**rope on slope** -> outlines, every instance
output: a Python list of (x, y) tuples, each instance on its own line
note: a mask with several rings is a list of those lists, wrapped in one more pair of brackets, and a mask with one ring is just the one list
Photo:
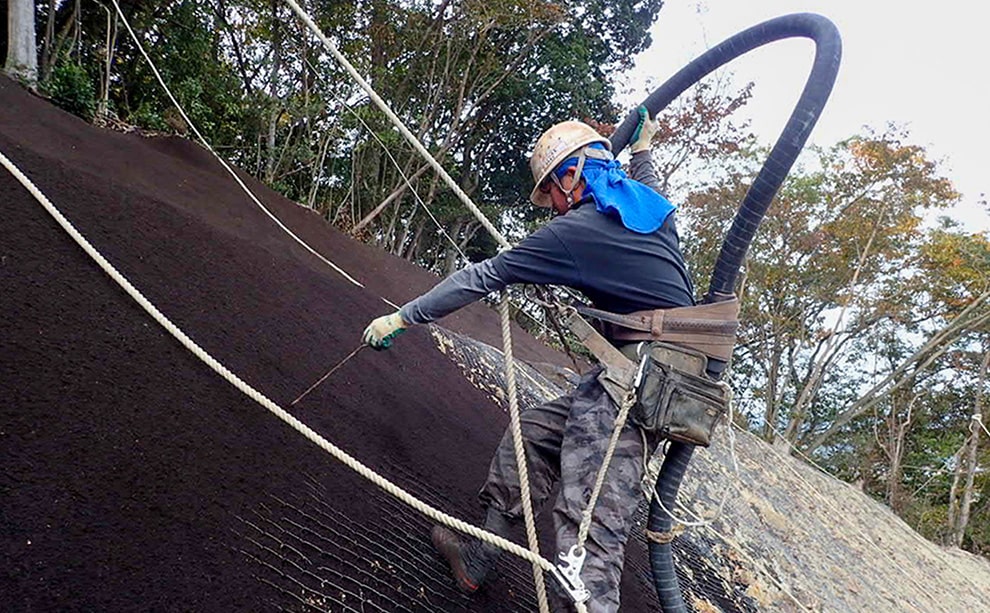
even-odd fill
[[(355, 471), (429, 517), (467, 534), (507, 550), (528, 560), (534, 565), (534, 575), (541, 613), (549, 613), (543, 578), (537, 567), (549, 572), (555, 567), (539, 555), (538, 546), (531, 553), (508, 540), (482, 530), (430, 507), (375, 473), (321, 437), (236, 376), (198, 346), (154, 307), (85, 240), (30, 181), (4, 157), (4, 165), (27, 186), (45, 207), (87, 253), (151, 315), (193, 353), (239, 389)], [(359, 83), (427, 160), (503, 248), (512, 247), (470, 199), (337, 50), (296, 3), (290, 0), (290, 4)], [(117, 0), (112, 0), (114, 7), (138, 48), (171, 101), (198, 138), (235, 180), (241, 188), (277, 225), (297, 242), (356, 286), (364, 288), (362, 284), (302, 240), (265, 207), (227, 163), (210, 146), (169, 89), (124, 15)], [(508, 313), (505, 308), (502, 323), (510, 403), (510, 411), (518, 409), (515, 392)], [(535, 523), (531, 512), (526, 516), (527, 532), (535, 532)], [(522, 456), (517, 455), (517, 463), (524, 471), (526, 462), (524, 452)], [(382, 296), (383, 301), (395, 308), (400, 308)]]
[[(411, 181), (387, 146), (370, 127), (362, 116), (354, 110), (348, 102), (335, 90), (331, 89), (330, 93), (366, 130), (369, 136), (377, 142), (402, 179), (419, 206), (421, 206), (441, 234), (457, 252), (460, 257), (467, 261), (468, 257), (435, 216), (430, 208), (416, 190)], [(543, 329), (544, 334), (549, 336), (550, 331), (546, 323), (539, 320), (523, 310), (517, 310)], [(521, 372), (534, 386), (544, 388), (541, 384), (524, 371)], [(307, 58), (306, 63), (315, 74), (319, 73), (317, 67)]]
[[(519, 476), (520, 486), (520, 495), (524, 518), (528, 544), (532, 552), (539, 556), (539, 546), (534, 517), (523, 438), (521, 433), (520, 416), (518, 405), (514, 362), (509, 325), (509, 308), (508, 293), (503, 291), (499, 306), (501, 317), (503, 337), (505, 341), (504, 362), (511, 431)], [(534, 563), (533, 572), (540, 609), (543, 613), (549, 611), (543, 575), (540, 568)]]
[[(503, 249), (511, 249), (511, 245), (461, 188), (376, 92), (322, 32), (308, 14), (293, 0), (287, 0), (288, 4), (309, 29), (320, 39), (324, 46), (345, 69), (411, 145), (428, 163)], [(501, 319), (510, 415), (518, 415), (518, 405), (516, 396), (514, 364), (512, 360), (511, 338), (509, 314), (506, 302), (501, 311)], [(531, 547), (531, 553), (535, 559), (544, 560), (539, 555), (538, 544), (535, 535), (535, 522), (531, 507), (527, 512), (524, 504), (524, 520)], [(542, 575), (536, 569), (534, 561), (534, 580), (541, 613), (549, 613), (549, 609)], [(525, 451), (521, 444), (521, 435), (517, 431), (514, 436), (518, 435), (520, 444), (514, 446), (517, 466), (521, 476), (526, 470)], [(525, 499), (530, 497), (529, 487), (523, 488), (521, 482), (521, 497)], [(519, 425), (517, 416), (515, 426)]]
[[(346, 70), (412, 146), (429, 163), (448, 186), (504, 250), (512, 248), (508, 242), (439, 163), (411, 132), (385, 102), (323, 33), (308, 14), (293, 0), (286, 0), (295, 13), (321, 41), (325, 47)], [(578, 550), (582, 550), (590, 526), (592, 513), (625, 420), (632, 403), (628, 402), (621, 407), (603, 463), (599, 470), (596, 486), (583, 515), (582, 528), (579, 532)], [(518, 410), (515, 399), (513, 364), (511, 360), (511, 340), (507, 303), (503, 301), (501, 309), (504, 351), (506, 366), (510, 414)], [(524, 448), (519, 444), (514, 446), (521, 477), (526, 469)], [(536, 585), (540, 598), (541, 611), (547, 611), (541, 576), (536, 576)], [(528, 533), (535, 532), (531, 508), (528, 513), (524, 503), (524, 516)], [(528, 488), (523, 489), (521, 484), (521, 496), (524, 500), (530, 496)], [(576, 602), (578, 613), (586, 611), (583, 603)], [(538, 549), (532, 552), (537, 555)]]
[[(327, 49), (411, 145), (428, 163), (496, 241), (502, 249), (511, 249), (511, 245), (445, 170), (385, 102), (323, 33), (308, 14), (293, 0), (286, 0), (295, 13), (320, 40)], [(518, 416), (518, 404), (516, 396), (514, 363), (512, 359), (511, 336), (507, 294), (504, 294), (500, 307), (506, 374), (507, 394), (517, 467), (520, 475), (520, 493), (523, 501), (524, 519), (529, 543), (533, 554), (539, 558), (539, 552), (528, 481), (525, 452), (522, 442)], [(542, 575), (534, 568), (534, 579), (541, 612), (549, 612)], [(577, 603), (579, 613), (584, 609), (583, 604)]]
[[(219, 156), (209, 144), (186, 113), (165, 83), (161, 75), (145, 50), (122, 11), (117, 0), (111, 0), (117, 12), (140, 53), (148, 63), (150, 68), (172, 103), (201, 143), (209, 150), (222, 166), (234, 179), (241, 188), (261, 210), (265, 212), (276, 224), (299, 244), (337, 272), (354, 285), (364, 288), (362, 284), (341, 268), (315, 250), (283, 224), (269, 209), (265, 207), (244, 183), (234, 170)], [(399, 308), (386, 299), (381, 299), (395, 308)]]
[[(439, 163), (409, 130), (398, 117), (322, 32), (308, 14), (304, 12), (294, 0), (285, 0), (296, 14), (318, 38), (350, 75), (369, 96), (414, 148), (438, 174), (455, 194), (475, 216), (482, 225), (504, 250), (512, 247), (508, 242)], [(363, 288), (363, 285), (332, 262), (317, 252), (290, 230), (269, 210), (264, 206), (223, 159), (212, 149), (168, 88), (163, 79), (134, 32), (122, 11), (117, 0), (112, 0), (114, 7), (142, 55), (149, 64), (158, 81), (165, 90), (170, 100), (196, 135), (254, 202), (260, 208), (280, 227), (301, 245), (354, 284)], [(502, 313), (502, 321), (504, 352), (506, 359), (507, 385), (512, 388), (508, 391), (510, 411), (518, 411), (514, 386), (515, 381), (513, 363), (511, 359), (511, 333), (509, 329), (508, 308), (503, 308)], [(587, 524), (582, 530), (584, 538), (579, 539), (582, 544), (586, 537), (595, 502), (617, 442), (620, 430), (626, 419), (617, 420), (616, 428), (611, 439), (609, 448), (606, 453), (606, 460), (600, 468), (598, 481), (595, 491), (584, 514), (583, 525)], [(542, 613), (547, 611), (545, 591), (541, 575), (536, 577), (536, 585)], [(536, 530), (531, 508), (529, 513), (524, 513), (528, 532)], [(525, 470), (525, 456), (523, 448), (518, 448), (516, 459), (521, 470)], [(548, 563), (536, 549), (529, 554), (535, 558), (534, 565), (538, 564), (537, 560)], [(585, 609), (582, 603), (576, 603), (579, 613)], [(381, 298), (391, 306), (398, 308), (393, 302)], [(461, 530), (475, 537), (474, 532)], [(523, 451), (523, 455), (519, 456), (518, 451)], [(620, 410), (620, 418), (625, 416)], [(497, 541), (492, 543), (501, 546)]]
[(360, 475), (406, 504), (434, 520), (503, 549), (549, 572), (555, 567), (551, 562), (506, 539), (478, 528), (429, 505), (378, 474), (307, 426), (240, 378), (199, 346), (160, 311), (136, 288), (89, 242), (16, 165), (0, 151), (0, 162), (31, 194), (72, 238), (118, 285), (154, 319), (193, 354), (244, 394), (271, 412), (281, 420)]
[[(161, 87), (199, 141), (217, 160), (255, 204), (295, 241), (354, 285), (366, 289), (364, 285), (336, 264), (318, 252), (290, 230), (265, 207), (251, 190), (240, 178), (204, 137), (173, 94), (150, 57), (117, 3), (117, 0), (111, 0), (121, 20), (139, 51), (147, 62)], [(386, 152), (418, 200), (422, 201), (390, 152), (385, 148)], [(379, 299), (395, 309), (401, 308), (397, 304), (385, 297), (379, 295)], [(521, 372), (534, 386), (541, 387), (543, 386), (526, 372)], [(424, 208), (438, 227), (439, 223), (423, 202)], [(441, 232), (458, 248), (456, 244), (441, 226)], [(355, 115), (367, 129), (367, 124), (356, 113)], [(372, 131), (368, 128), (373, 137), (377, 138)], [(345, 106), (354, 113), (344, 102)], [(379, 138), (379, 143), (384, 147)]]

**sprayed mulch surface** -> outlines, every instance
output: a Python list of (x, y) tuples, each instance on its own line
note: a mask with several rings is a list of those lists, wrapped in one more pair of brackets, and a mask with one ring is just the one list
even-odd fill
[[(426, 544), (429, 522), (386, 497), (215, 374), (171, 337), (98, 268), (12, 176), (0, 171), (0, 541), (0, 598), (3, 610), (384, 610), (526, 610), (532, 605), (531, 577), (525, 564), (506, 564), (493, 583), (470, 601), (455, 592)], [(158, 308), (216, 359), (283, 407), (356, 346), (366, 321), (389, 310), (381, 296), (400, 304), (436, 283), (434, 275), (353, 240), (329, 228), (317, 216), (245, 178), (267, 207), (307, 243), (367, 285), (356, 287), (296, 243), (248, 199), (209, 154), (188, 140), (146, 138), (100, 130), (49, 105), (8, 80), (0, 78), (0, 149), (26, 173), (94, 246)], [(290, 411), (307, 425), (400, 485), (473, 522), (479, 517), (475, 496), (508, 418), (441, 353), (425, 329), (413, 329), (389, 352), (364, 351)], [(449, 329), (498, 345), (497, 313), (477, 304), (441, 322)], [(569, 365), (566, 359), (516, 330), (516, 354), (524, 360)], [(653, 597), (637, 579), (624, 597), (629, 610), (644, 610)]]
[[(181, 346), (101, 271), (11, 175), (0, 174), (0, 611), (534, 611), (531, 570), (523, 562), (507, 557), (489, 584), (471, 599), (457, 593), (426, 540), (431, 522), (380, 491), (231, 386)], [(390, 310), (381, 297), (399, 304), (436, 284), (434, 275), (329, 229), (317, 216), (244, 177), (272, 213), (315, 249), (366, 285), (352, 284), (293, 240), (250, 200), (208, 153), (188, 140), (127, 135), (100, 130), (54, 108), (0, 76), (0, 150), (26, 173), (97, 249), (193, 340), (247, 382), (284, 407), (355, 347), (367, 320)], [(691, 508), (712, 515), (728, 491), (725, 509), (709, 526), (684, 531), (674, 542), (677, 570), (689, 607), (699, 611), (983, 611), (990, 591), (990, 564), (981, 558), (926, 542), (887, 509), (846, 484), (819, 473), (749, 435), (738, 436), (734, 459), (723, 428), (711, 449), (695, 453), (680, 499)], [(387, 353), (362, 352), (290, 411), (327, 439), (421, 498), (466, 520), (479, 520), (476, 493), (507, 420), (497, 402), (497, 356), (466, 343), (445, 357), (426, 328), (412, 329)], [(623, 611), (657, 611), (641, 531), (630, 541), (622, 587)], [(476, 304), (442, 321), (444, 328), (500, 347), (497, 313)], [(570, 361), (516, 330), (515, 354), (531, 362), (570, 366)]]

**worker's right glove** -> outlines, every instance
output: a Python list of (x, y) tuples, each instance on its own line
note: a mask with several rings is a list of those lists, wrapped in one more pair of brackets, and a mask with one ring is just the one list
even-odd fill
[(391, 314), (374, 319), (365, 329), (362, 337), (362, 341), (374, 349), (381, 350), (389, 348), (392, 344), (394, 338), (404, 331), (409, 325), (402, 319), (399, 310)]
[(650, 149), (652, 140), (658, 129), (658, 125), (655, 119), (651, 118), (648, 111), (645, 106), (640, 106), (638, 110), (639, 116), (639, 122), (631, 138), (630, 152), (635, 153), (648, 150)]

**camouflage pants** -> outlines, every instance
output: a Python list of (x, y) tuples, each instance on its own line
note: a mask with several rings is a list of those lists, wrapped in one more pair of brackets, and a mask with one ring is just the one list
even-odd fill
[[(553, 514), (558, 552), (565, 552), (576, 543), (582, 513), (586, 507), (613, 430), (617, 409), (597, 379), (600, 369), (595, 369), (583, 377), (574, 392), (525, 411), (521, 414), (521, 428), (528, 460), (529, 478), (534, 510), (538, 513), (547, 501), (556, 482), (560, 480), (560, 491), (554, 504)], [(619, 588), (626, 543), (632, 519), (641, 497), (640, 481), (644, 468), (644, 441), (639, 429), (627, 423), (621, 435), (593, 513), (593, 521), (585, 547), (587, 555), (581, 575), (593, 598), (586, 604), (591, 613), (616, 612), (619, 607)], [(519, 482), (511, 434), (507, 429), (491, 463), (488, 478), (479, 495), (483, 503), (515, 521), (522, 517)], [(570, 600), (556, 593), (553, 611), (571, 611)]]

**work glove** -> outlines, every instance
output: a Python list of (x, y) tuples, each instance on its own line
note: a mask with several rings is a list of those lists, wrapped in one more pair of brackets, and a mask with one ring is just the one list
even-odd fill
[(373, 349), (382, 350), (389, 348), (392, 344), (393, 340), (409, 326), (402, 318), (399, 311), (397, 311), (391, 314), (376, 318), (365, 329), (362, 337), (362, 341)]
[(651, 142), (657, 131), (658, 127), (656, 120), (650, 117), (649, 113), (645, 106), (640, 106), (638, 110), (639, 118), (639, 122), (631, 138), (630, 152), (635, 153), (651, 149)]

